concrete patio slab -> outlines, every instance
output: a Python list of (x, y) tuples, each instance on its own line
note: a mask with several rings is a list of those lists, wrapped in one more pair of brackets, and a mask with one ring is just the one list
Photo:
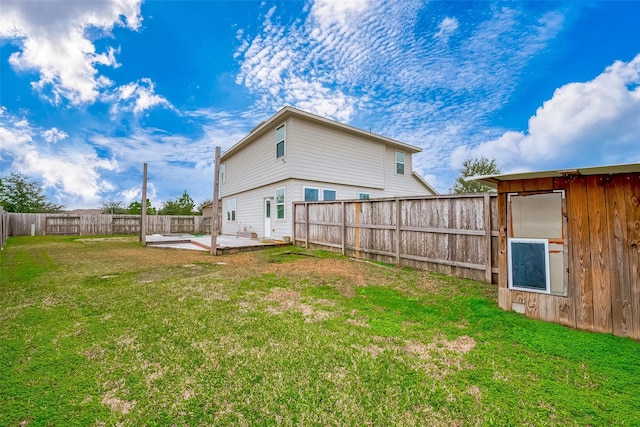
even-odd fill
[[(163, 235), (155, 234), (146, 236), (146, 242), (148, 246), (154, 246), (167, 248), (210, 251), (211, 245), (211, 235)], [(217, 238), (217, 255), (262, 249), (291, 244), (288, 242), (273, 240), (266, 240), (246, 238), (226, 235), (219, 235)]]

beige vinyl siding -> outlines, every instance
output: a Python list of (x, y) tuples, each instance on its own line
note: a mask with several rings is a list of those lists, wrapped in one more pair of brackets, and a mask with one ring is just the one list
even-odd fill
[[(223, 216), (222, 234), (230, 235), (234, 235), (239, 231), (248, 231), (255, 232), (259, 238), (264, 237), (264, 202), (265, 198), (272, 198), (271, 215), (272, 238), (282, 238), (285, 236), (291, 236), (291, 200), (289, 194), (290, 180), (284, 182), (280, 181), (273, 184), (254, 189), (236, 194), (230, 197), (236, 199), (236, 222), (229, 222)], [(275, 193), (275, 189), (285, 187), (285, 220), (278, 220), (276, 216)], [(223, 206), (227, 198), (223, 198)]]
[[(289, 120), (279, 123), (271, 129), (260, 136), (251, 144), (224, 160), (226, 177), (225, 182), (221, 184), (221, 193), (223, 197), (275, 182), (283, 180), (291, 176), (291, 163), (288, 159), (290, 134), (289, 129)], [(284, 123), (286, 127), (286, 149), (284, 158), (276, 159), (275, 129)]]
[(385, 152), (385, 161), (384, 168), (385, 186), (384, 197), (427, 195), (433, 194), (420, 181), (413, 176), (412, 171), (413, 169), (411, 153), (404, 151), (404, 174), (396, 174), (396, 152), (401, 150), (394, 147), (387, 146)]
[(295, 117), (288, 120), (287, 161), (291, 166), (291, 177), (303, 180), (319, 181), (338, 184), (349, 184), (355, 186), (363, 186), (380, 189), (384, 189), (384, 176), (379, 172), (383, 169), (385, 151), (384, 144), (356, 134), (342, 131), (326, 126), (322, 126), (302, 118)]

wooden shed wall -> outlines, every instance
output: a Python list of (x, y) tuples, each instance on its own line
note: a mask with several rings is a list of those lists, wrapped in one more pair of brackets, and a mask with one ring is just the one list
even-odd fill
[[(582, 176), (506, 181), (498, 184), (499, 256), (499, 304), (503, 309), (511, 310), (513, 302), (524, 304), (527, 317), (558, 323), (580, 329), (608, 333), (640, 339), (640, 173), (630, 174)], [(507, 260), (507, 193), (549, 191), (555, 189), (565, 190), (568, 223), (568, 295), (565, 297), (518, 291), (508, 290)]]

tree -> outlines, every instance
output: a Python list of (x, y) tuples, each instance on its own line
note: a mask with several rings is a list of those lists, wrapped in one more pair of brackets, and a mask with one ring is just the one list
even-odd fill
[[(141, 214), (142, 208), (142, 203), (139, 201), (134, 201), (132, 202), (131, 202), (126, 211), (127, 213), (132, 214)], [(147, 197), (147, 215), (155, 215), (156, 213), (156, 209), (152, 207), (150, 200)]]
[(108, 201), (103, 203), (101, 210), (105, 214), (123, 214), (127, 213), (127, 209), (124, 207), (124, 203), (121, 201)]
[(192, 215), (196, 214), (195, 209), (195, 203), (189, 195), (186, 190), (185, 190), (181, 197), (175, 201), (170, 199), (163, 203), (163, 207), (157, 212), (162, 215)]
[(494, 175), (502, 173), (495, 159), (489, 159), (483, 156), (472, 159), (468, 159), (463, 162), (463, 166), (460, 170), (460, 175), (456, 180), (454, 185), (450, 190), (450, 192), (458, 194), (467, 193), (475, 193), (493, 191), (493, 188), (477, 181), (465, 181), (465, 178), (476, 176)]
[(42, 188), (37, 182), (29, 181), (27, 176), (19, 173), (12, 172), (10, 176), (0, 178), (0, 204), (7, 212), (34, 213), (40, 213), (59, 212), (63, 210), (65, 206), (51, 203), (47, 198)]

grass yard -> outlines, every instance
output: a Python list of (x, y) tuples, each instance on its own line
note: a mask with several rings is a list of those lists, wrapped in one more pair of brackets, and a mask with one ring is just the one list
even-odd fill
[(640, 425), (640, 343), (608, 335), (592, 334), (532, 320), (497, 308), (495, 286), (407, 269), (396, 269), (355, 261), (325, 252), (290, 247), (214, 258), (203, 252), (141, 247), (133, 238), (13, 237), (0, 256), (0, 426), (50, 426), (350, 425), (405, 426), (530, 425), (587, 426)]

